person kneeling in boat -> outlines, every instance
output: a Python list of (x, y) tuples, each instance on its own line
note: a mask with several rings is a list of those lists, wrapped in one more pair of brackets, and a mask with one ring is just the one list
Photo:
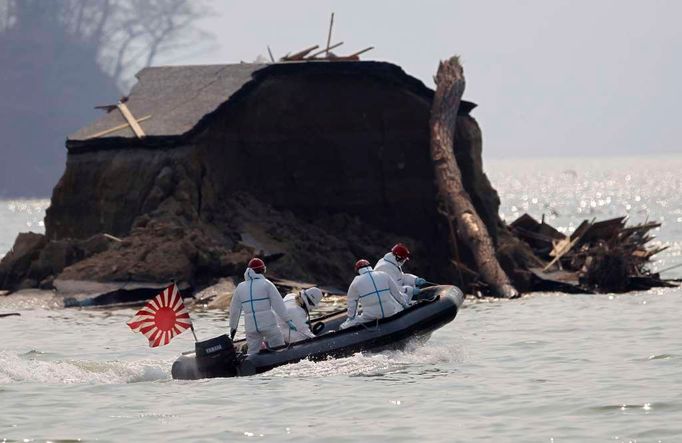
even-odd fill
[(275, 313), (282, 318), (289, 329), (296, 331), (296, 327), (290, 317), (280, 294), (272, 282), (265, 278), (266, 266), (260, 258), (253, 258), (249, 262), (244, 275), (245, 280), (238, 285), (234, 292), (230, 307), (230, 337), (234, 339), (241, 313), (244, 313), (244, 322), (249, 355), (259, 353), (263, 340), (272, 348), (284, 345), (284, 339), (276, 320)]
[(407, 302), (418, 295), (420, 291), (419, 287), (427, 283), (425, 279), (412, 274), (403, 272), (402, 267), (410, 258), (410, 251), (404, 244), (398, 243), (382, 258), (378, 261), (374, 269), (377, 271), (382, 271), (389, 275), (397, 285), (401, 288), (402, 292), (406, 294)]
[[(399, 312), (404, 308), (410, 306), (405, 295), (399, 288), (390, 276), (384, 272), (373, 270), (369, 262), (364, 259), (356, 261), (355, 270), (359, 275), (355, 277), (348, 290), (347, 295), (348, 308), (346, 321), (341, 325), (342, 329), (362, 323), (391, 316)], [(358, 307), (362, 307), (362, 313), (358, 315)]]
[(279, 326), (282, 331), (285, 343), (292, 343), (316, 337), (314, 333), (310, 330), (310, 310), (315, 307), (318, 306), (323, 296), (322, 291), (316, 287), (312, 287), (307, 289), (299, 291), (298, 293), (290, 293), (285, 296), (284, 301), (288, 314), (295, 326), (297, 330), (291, 330), (283, 319), (278, 316), (278, 320)]

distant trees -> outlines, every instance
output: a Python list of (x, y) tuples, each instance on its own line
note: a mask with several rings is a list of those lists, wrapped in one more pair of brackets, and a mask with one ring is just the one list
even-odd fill
[(108, 75), (120, 86), (126, 86), (132, 74), (142, 67), (153, 64), (158, 55), (190, 46), (201, 45), (201, 39), (206, 40), (208, 35), (195, 28), (195, 21), (205, 15), (206, 6), (204, 2), (179, 0), (0, 0), (0, 38), (10, 40), (26, 33), (52, 31), (68, 44), (81, 46), (82, 52), (89, 52)]
[(4, 159), (0, 164), (0, 197), (14, 195), (47, 195), (63, 171), (65, 155), (63, 145), (64, 137), (98, 115), (91, 109), (94, 105), (113, 101), (133, 82), (133, 74), (143, 67), (154, 63), (159, 56), (171, 53), (181, 55), (186, 48), (206, 47), (207, 35), (196, 28), (196, 20), (205, 15), (206, 4), (200, 1), (166, 0), (0, 0), (0, 127), (0, 151)]

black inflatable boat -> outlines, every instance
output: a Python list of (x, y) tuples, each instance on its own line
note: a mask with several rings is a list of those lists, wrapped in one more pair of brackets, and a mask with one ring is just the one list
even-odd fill
[(435, 286), (423, 290), (420, 296), (420, 302), (389, 318), (358, 325), (342, 330), (338, 328), (346, 318), (346, 311), (340, 311), (313, 320), (312, 330), (317, 336), (313, 338), (247, 356), (239, 351), (244, 344), (244, 340), (232, 342), (226, 334), (203, 342), (197, 342), (195, 352), (185, 353), (176, 360), (172, 367), (172, 378), (177, 379), (187, 379), (191, 380), (204, 378), (246, 376), (264, 372), (278, 366), (297, 362), (303, 359), (320, 360), (349, 356), (357, 352), (368, 351), (376, 352), (389, 349), (402, 349), (411, 339), (427, 340), (432, 332), (453, 320), (463, 302), (463, 293), (455, 286)]

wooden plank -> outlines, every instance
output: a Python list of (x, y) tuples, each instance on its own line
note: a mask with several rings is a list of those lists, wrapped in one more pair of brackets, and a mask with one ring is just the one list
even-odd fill
[[(126, 123), (111, 128), (106, 130), (101, 131), (97, 133), (91, 135), (85, 138), (85, 139), (89, 139), (96, 138), (112, 133), (122, 129), (128, 128), (130, 125)], [(147, 115), (137, 120), (138, 123), (141, 122), (148, 120), (151, 116), (152, 115)]]
[(374, 47), (369, 47), (359, 51), (358, 51), (352, 54), (343, 56), (337, 56), (331, 55), (330, 54), (329, 59), (335, 61), (358, 61), (360, 60), (359, 55), (364, 53), (370, 50), (374, 49)]
[[(589, 227), (588, 227), (580, 233), (574, 238), (569, 242), (569, 237), (561, 241), (556, 244), (554, 250), (550, 254), (550, 256), (554, 254), (553, 260), (548, 263), (543, 269), (545, 273), (551, 266), (557, 262), (566, 254), (578, 243), (585, 233), (589, 231)], [(590, 222), (589, 226), (594, 226)]]
[(556, 239), (537, 233), (529, 231), (519, 227), (515, 227), (517, 228), (513, 228), (513, 232), (520, 238), (525, 240), (528, 239), (537, 240), (548, 244), (552, 244)]
[(596, 219), (594, 218), (593, 217), (592, 221), (583, 220), (581, 223), (574, 231), (570, 236), (571, 240), (572, 240), (578, 237), (582, 237), (584, 233), (588, 231)]
[(319, 45), (315, 45), (285, 57), (286, 60), (300, 60), (312, 51), (319, 48)]
[(331, 16), (329, 29), (327, 43), (325, 51), (325, 56), (328, 57), (329, 55), (329, 50), (332, 49), (330, 46), (334, 21), (334, 12), (332, 12)]
[(128, 108), (124, 103), (118, 102), (117, 106), (119, 110), (128, 123), (139, 140), (145, 137), (145, 134), (138, 122)]
[(594, 293), (587, 288), (580, 286), (578, 273), (562, 271), (545, 272), (541, 269), (537, 267), (530, 267), (528, 270), (537, 278), (541, 281), (540, 287), (544, 290), (555, 291), (559, 291), (569, 293)]
[(648, 223), (627, 227), (625, 227), (619, 231), (622, 233), (637, 232), (639, 231), (644, 232), (657, 228), (661, 226), (661, 222), (648, 222)]
[(122, 242), (123, 241), (119, 238), (110, 234), (106, 233), (104, 233), (103, 236), (108, 239), (114, 241), (118, 242)]
[(306, 57), (306, 59), (311, 59), (325, 52), (327, 57), (328, 55), (329, 50), (336, 48), (342, 45), (343, 45), (344, 42), (340, 42), (321, 50), (314, 53)]
[(515, 220), (509, 224), (509, 227), (513, 229), (518, 227), (522, 228), (527, 231), (535, 232), (539, 229), (540, 223), (527, 213), (520, 216)]
[(344, 57), (345, 58), (357, 57), (362, 54), (371, 50), (375, 48), (372, 46), (366, 48), (349, 55)]

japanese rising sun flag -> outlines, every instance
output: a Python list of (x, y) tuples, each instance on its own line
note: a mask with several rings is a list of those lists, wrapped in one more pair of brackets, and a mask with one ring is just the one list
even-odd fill
[(147, 337), (150, 347), (156, 347), (166, 345), (176, 336), (192, 326), (191, 320), (176, 285), (174, 283), (146, 303), (127, 324), (133, 331), (141, 333)]

